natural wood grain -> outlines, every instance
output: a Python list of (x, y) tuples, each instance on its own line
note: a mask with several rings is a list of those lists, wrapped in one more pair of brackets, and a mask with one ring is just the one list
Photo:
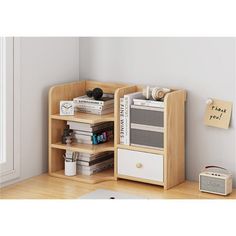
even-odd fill
[(132, 93), (137, 91), (137, 87), (133, 85), (132, 86), (128, 86), (121, 88), (117, 89), (115, 93), (115, 106), (114, 111), (115, 117), (114, 115), (115, 125), (114, 129), (115, 137), (114, 135), (115, 144), (119, 144), (120, 142), (120, 98), (124, 97), (124, 95)]
[(164, 180), (165, 184), (164, 186), (166, 190), (178, 184), (182, 183), (185, 179), (185, 108), (186, 92), (183, 90), (178, 90), (170, 93), (166, 95), (164, 102), (164, 151), (165, 155), (164, 162)]
[[(114, 175), (117, 179), (117, 147), (125, 149), (163, 155), (164, 161), (164, 188), (168, 189), (184, 181), (184, 124), (186, 91), (177, 89), (166, 95), (164, 102), (165, 102), (164, 115), (164, 149), (157, 149), (144, 147), (121, 145), (120, 142), (120, 118), (119, 114), (120, 102), (120, 98), (127, 94), (143, 90), (143, 86), (129, 85), (109, 83), (105, 83), (94, 81), (82, 81), (78, 82), (55, 86), (50, 90), (49, 97), (49, 173), (55, 172), (55, 170), (61, 170), (63, 165), (61, 158), (57, 158), (58, 152), (61, 156), (61, 151), (53, 151), (54, 149), (65, 150), (67, 149), (72, 151), (83, 152), (94, 154), (95, 153), (115, 150), (114, 157)], [(60, 100), (70, 100), (75, 97), (82, 95), (84, 95), (87, 90), (91, 90), (96, 87), (99, 87), (103, 89), (105, 93), (114, 93), (115, 103), (114, 113), (100, 116), (83, 113), (78, 113), (74, 116), (62, 116), (58, 115), (59, 111), (59, 104)], [(97, 145), (78, 144), (66, 145), (60, 143), (62, 132), (66, 125), (67, 120), (78, 122), (83, 122), (93, 124), (109, 121), (114, 121), (114, 145), (113, 142)], [(128, 178), (131, 180), (137, 180), (129, 176), (124, 178)]]
[(128, 86), (117, 89), (115, 93), (115, 98), (114, 117), (114, 145), (115, 149), (114, 154), (114, 175), (117, 179), (117, 146), (120, 142), (120, 98), (125, 96), (123, 95), (127, 94), (132, 93), (137, 91), (137, 87), (133, 85), (132, 86)]
[(65, 152), (65, 150), (59, 149), (52, 149), (51, 152), (51, 160), (49, 170), (49, 174), (54, 173), (52, 172), (58, 171), (64, 169), (64, 160), (63, 155)]
[(89, 178), (86, 176), (67, 177), (63, 174), (64, 165), (64, 161), (62, 157), (65, 152), (65, 150), (69, 150), (77, 152), (81, 152), (93, 154), (101, 152), (110, 151), (114, 151), (114, 142), (112, 141), (102, 144), (97, 145), (79, 144), (72, 143), (71, 145), (66, 145), (61, 143), (61, 138), (63, 131), (66, 126), (66, 121), (82, 122), (85, 123), (93, 124), (110, 121), (114, 121), (114, 113), (103, 115), (97, 115), (82, 113), (77, 112), (74, 116), (59, 116), (59, 105), (61, 100), (71, 100), (76, 97), (80, 96), (85, 95), (87, 90), (91, 90), (97, 87), (103, 89), (104, 93), (115, 93), (116, 90), (124, 85), (123, 84), (109, 83), (105, 83), (94, 81), (79, 81), (71, 83), (58, 85), (51, 88), (49, 92), (49, 152), (48, 150), (49, 158), (49, 173), (54, 176), (61, 178), (67, 178), (79, 181), (90, 183), (96, 183), (97, 181), (101, 181), (114, 179), (114, 175), (113, 172), (103, 172), (96, 175), (96, 177), (99, 176), (99, 178), (95, 178), (95, 176)]
[(164, 149), (157, 149), (144, 147), (138, 146), (126, 145), (122, 144), (118, 144), (117, 146), (118, 148), (130, 150), (143, 152), (157, 154), (164, 155)]
[(83, 144), (73, 143), (69, 145), (65, 144), (63, 144), (60, 142), (55, 143), (51, 144), (51, 147), (54, 148), (60, 149), (73, 151), (76, 152), (81, 152), (85, 153), (94, 154), (102, 152), (110, 151), (114, 151), (114, 145), (113, 141), (108, 141), (110, 142), (102, 143), (97, 145), (87, 144)]
[(118, 174), (117, 177), (120, 178), (129, 180), (141, 182), (145, 183), (158, 185), (160, 186), (164, 186), (164, 182), (156, 181), (148, 179), (144, 179), (131, 176), (124, 175)]
[(56, 170), (60, 170), (61, 169), (63, 165), (60, 157), (58, 158), (57, 159), (58, 153), (61, 153), (61, 151), (56, 152), (54, 149), (54, 152), (50, 146), (51, 143), (57, 142), (61, 140), (61, 136), (63, 132), (63, 128), (66, 126), (65, 121), (55, 120), (51, 120), (51, 115), (60, 113), (59, 112), (59, 105), (61, 100), (71, 100), (75, 97), (79, 96), (84, 95), (85, 91), (85, 81), (79, 81), (75, 82), (64, 84), (57, 85), (50, 88), (49, 93), (49, 103), (48, 107), (49, 111), (48, 140), (49, 145), (48, 150), (48, 159), (49, 173), (51, 173)]
[(8, 186), (0, 189), (0, 199), (76, 199), (83, 195), (88, 193), (97, 189), (106, 189), (114, 191), (119, 191), (131, 194), (138, 195), (145, 198), (158, 199), (221, 199), (225, 200), (230, 199), (236, 199), (236, 190), (234, 189), (232, 193), (228, 196), (222, 196), (200, 192), (198, 189), (198, 182), (191, 182), (187, 181), (168, 190), (164, 190), (163, 187), (154, 185), (141, 183), (132, 181), (123, 180), (119, 179), (118, 181), (108, 181), (95, 184), (89, 184), (83, 183), (76, 181), (72, 181), (65, 179), (52, 177), (47, 174), (42, 175), (34, 177), (13, 185)]
[(76, 112), (74, 116), (62, 116), (58, 114), (52, 115), (51, 116), (52, 119), (57, 120), (71, 121), (75, 122), (79, 122), (91, 124), (95, 124), (104, 122), (113, 121), (114, 121), (114, 113), (111, 113), (103, 115), (97, 115), (85, 113)]
[(62, 170), (51, 173), (52, 176), (66, 179), (71, 180), (77, 181), (85, 183), (93, 184), (101, 182), (110, 180), (114, 180), (114, 171), (112, 167), (111, 169), (105, 170), (96, 174), (89, 176), (78, 174), (75, 176), (65, 176), (64, 174), (64, 170)]
[[(165, 97), (164, 102), (164, 149), (157, 149), (132, 145), (124, 145), (120, 144), (120, 115), (119, 111), (120, 105), (120, 98), (127, 94), (143, 90), (143, 86), (136, 86), (132, 85), (134, 86), (129, 86), (118, 89), (115, 94), (115, 140), (114, 138), (115, 146), (115, 176), (121, 178), (125, 178), (122, 176), (117, 176), (117, 149), (119, 148), (150, 153), (158, 154), (163, 155), (164, 161), (164, 188), (168, 189), (184, 181), (185, 163), (184, 151), (185, 145), (184, 141), (185, 123), (185, 107), (186, 93), (184, 90), (176, 89), (172, 89), (172, 92), (168, 93)], [(135, 180), (135, 178), (131, 176), (125, 176), (126, 179)], [(157, 181), (155, 184), (159, 184)]]
[(50, 88), (49, 93), (49, 115), (56, 114), (60, 113), (59, 112), (59, 105), (61, 100), (71, 100), (76, 97), (84, 95), (86, 91), (85, 88), (86, 82), (84, 81), (78, 81), (76, 82), (75, 82), (64, 84), (57, 85)]

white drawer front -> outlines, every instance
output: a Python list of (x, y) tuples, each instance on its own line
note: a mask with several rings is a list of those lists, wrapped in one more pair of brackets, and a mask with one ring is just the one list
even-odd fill
[(133, 151), (122, 149), (118, 149), (118, 174), (123, 175), (131, 176), (133, 177), (151, 180), (163, 182), (163, 156), (161, 155), (153, 154), (142, 152)]

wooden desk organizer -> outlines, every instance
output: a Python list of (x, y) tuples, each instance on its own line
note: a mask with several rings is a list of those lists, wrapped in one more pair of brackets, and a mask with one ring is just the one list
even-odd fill
[[(166, 190), (184, 181), (185, 179), (185, 159), (184, 155), (185, 143), (184, 139), (185, 129), (185, 108), (186, 92), (183, 90), (175, 90), (165, 96), (164, 103), (164, 149), (156, 149), (143, 147), (123, 145), (119, 143), (120, 135), (120, 98), (127, 94), (132, 93), (137, 91), (141, 91), (142, 87), (138, 86), (112, 83), (105, 83), (94, 81), (80, 81), (59, 85), (52, 87), (49, 92), (49, 174), (56, 177), (69, 179), (92, 184), (108, 180), (116, 180), (120, 178), (144, 182), (163, 186)], [(101, 87), (105, 93), (115, 93), (115, 108), (114, 112), (106, 115), (95, 115), (77, 112), (74, 116), (59, 116), (59, 104), (61, 100), (71, 100), (76, 97), (84, 95), (87, 91), (96, 87)], [(137, 151), (143, 153), (143, 156), (150, 154), (161, 155), (163, 159), (163, 181), (156, 181), (151, 179), (139, 178), (131, 175), (120, 175), (118, 167), (118, 150), (124, 150)], [(114, 169), (109, 169), (91, 176), (78, 175), (70, 177), (64, 175), (64, 162), (63, 155), (66, 149), (77, 152), (83, 152), (93, 154), (108, 151), (114, 151), (115, 155)], [(61, 143), (61, 136), (67, 121), (83, 122), (85, 123), (94, 124), (109, 121), (114, 121), (114, 140), (106, 143), (97, 145), (81, 144), (76, 144), (66, 145)], [(142, 166), (142, 163), (136, 163), (136, 166)]]

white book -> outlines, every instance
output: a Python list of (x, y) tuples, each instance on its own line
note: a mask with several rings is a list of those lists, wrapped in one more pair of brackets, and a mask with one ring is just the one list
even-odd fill
[(120, 98), (120, 144), (124, 144), (124, 98)]
[(145, 106), (155, 107), (164, 108), (164, 102), (160, 101), (151, 100), (139, 99), (133, 99), (134, 105)]
[(93, 144), (92, 140), (90, 141), (91, 140), (87, 140), (81, 139), (73, 138), (73, 142), (75, 143), (82, 144)]
[(77, 165), (77, 169), (83, 171), (83, 170), (85, 171), (89, 171), (96, 170), (96, 169), (109, 164), (112, 163), (114, 163), (114, 158), (109, 158), (109, 159), (104, 161), (100, 163), (98, 163), (92, 166), (87, 166)]
[(77, 122), (67, 121), (67, 123), (70, 127), (70, 129), (77, 131), (94, 132), (98, 131), (102, 129), (106, 129), (105, 128), (113, 126), (113, 122), (106, 122), (94, 125), (89, 124), (85, 123)]
[(92, 136), (93, 134), (93, 132), (82, 131), (78, 130), (73, 130), (74, 135), (75, 134), (82, 135)]
[(114, 103), (104, 105), (88, 104), (84, 103), (80, 103), (74, 102), (74, 107), (78, 109), (79, 108), (89, 109), (94, 110), (104, 110), (108, 108), (114, 107)]
[(85, 175), (91, 175), (102, 171), (112, 167), (114, 166), (114, 160), (109, 161), (111, 162), (107, 162), (102, 165), (101, 165), (94, 169), (83, 169), (78, 167), (80, 166), (77, 166), (77, 169), (78, 173)]
[(92, 137), (88, 135), (83, 135), (75, 134), (73, 135), (75, 139), (81, 139), (91, 141), (92, 139)]
[(130, 107), (133, 102), (133, 99), (139, 98), (143, 97), (143, 96), (142, 92), (137, 92), (133, 93), (124, 95), (124, 144), (126, 145), (130, 145)]
[(70, 127), (70, 129), (80, 130), (81, 129), (86, 130), (86, 129), (90, 130), (92, 126), (93, 125), (85, 123), (79, 122), (67, 121), (67, 125), (71, 126)]
[(92, 104), (101, 105), (103, 106), (109, 104), (114, 104), (114, 98), (110, 96), (106, 96), (105, 93), (102, 98), (100, 100), (96, 100), (93, 98), (91, 98), (86, 95), (78, 97), (73, 99), (74, 103)]
[(98, 168), (94, 170), (89, 171), (85, 170), (78, 170), (79, 174), (90, 176), (97, 173), (101, 172), (105, 170), (113, 167), (115, 165), (112, 163), (110, 163), (106, 165)]
[(79, 158), (78, 156), (78, 161), (88, 161), (86, 162), (92, 161), (98, 158), (100, 158), (109, 154), (106, 152), (104, 153), (92, 154), (84, 153), (80, 153)]
[(77, 165), (86, 166), (92, 166), (99, 163), (104, 162), (104, 161), (109, 159), (115, 156), (114, 155), (113, 153), (109, 153), (111, 154), (107, 154), (102, 156), (98, 156), (98, 157), (91, 161), (85, 161), (77, 160)]

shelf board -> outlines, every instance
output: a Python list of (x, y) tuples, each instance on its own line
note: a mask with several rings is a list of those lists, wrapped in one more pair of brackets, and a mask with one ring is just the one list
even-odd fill
[(145, 147), (135, 146), (120, 144), (117, 145), (118, 148), (130, 150), (144, 152), (151, 153), (155, 154), (164, 155), (164, 150), (162, 149), (149, 148)]
[(50, 116), (52, 119), (61, 120), (70, 121), (86, 123), (93, 124), (102, 123), (100, 122), (114, 121), (114, 113), (104, 114), (106, 115), (100, 115), (90, 114), (86, 113), (76, 112), (74, 116), (62, 116), (59, 114), (52, 115)]
[(146, 183), (153, 184), (157, 185), (164, 186), (164, 182), (157, 181), (153, 180), (145, 179), (133, 177), (132, 176), (122, 175), (118, 174), (117, 177), (120, 178), (129, 180), (141, 182)]
[(116, 179), (114, 176), (114, 172), (113, 168), (111, 168), (106, 170), (105, 170), (96, 174), (89, 176), (78, 174), (75, 176), (65, 176), (64, 174), (64, 170), (62, 170), (50, 173), (51, 176), (67, 179), (81, 182), (86, 183), (94, 184), (97, 183), (110, 180), (114, 180)]
[(60, 142), (52, 144), (51, 145), (52, 148), (62, 149), (64, 150), (68, 150), (76, 152), (81, 152), (85, 153), (94, 154), (101, 152), (112, 151), (114, 151), (114, 142), (112, 141), (110, 141), (108, 142), (96, 145), (88, 144), (83, 144), (73, 143), (69, 145), (65, 144), (63, 144)]

